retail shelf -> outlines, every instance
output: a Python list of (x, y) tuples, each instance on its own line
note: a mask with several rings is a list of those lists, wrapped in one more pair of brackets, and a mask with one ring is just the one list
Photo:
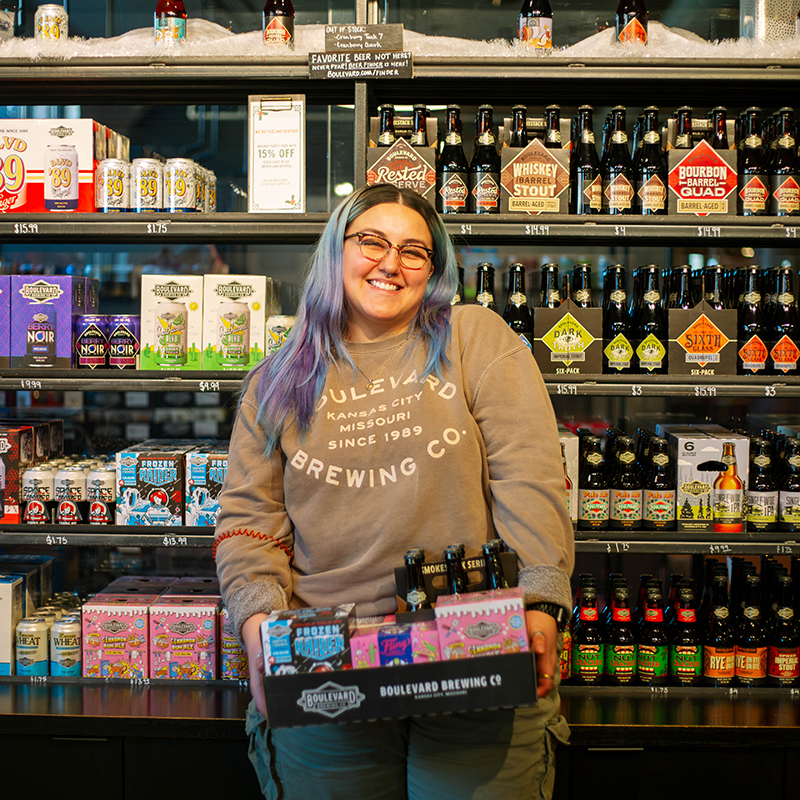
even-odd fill
[(800, 555), (800, 534), (779, 532), (764, 533), (758, 532), (726, 533), (692, 533), (672, 531), (645, 531), (640, 529), (633, 531), (611, 530), (595, 531), (575, 530), (575, 548), (578, 553), (630, 554), (717, 555)]
[(18, 545), (56, 547), (67, 546), (100, 547), (157, 547), (180, 548), (211, 548), (214, 540), (214, 528), (181, 526), (169, 527), (160, 527), (80, 525), (20, 525), (4, 525), (0, 531), (0, 545)]
[(242, 375), (232, 372), (202, 371), (180, 372), (176, 371), (104, 370), (52, 370), (44, 368), (21, 368), (10, 370), (0, 370), (0, 389), (51, 391), (88, 391), (101, 392), (105, 391), (190, 392), (236, 392), (241, 388)]

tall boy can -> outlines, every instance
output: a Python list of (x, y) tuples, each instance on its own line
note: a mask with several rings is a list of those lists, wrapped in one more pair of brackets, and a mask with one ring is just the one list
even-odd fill
[(71, 616), (65, 616), (53, 623), (50, 632), (50, 675), (62, 677), (80, 677), (82, 669), (81, 622), (79, 617)]
[(78, 369), (90, 369), (103, 368), (107, 366), (108, 338), (107, 317), (100, 315), (81, 315), (76, 319), (75, 336), (75, 344)]
[(48, 672), (48, 627), (44, 618), (38, 617), (28, 617), (19, 622), (16, 629), (16, 675), (21, 676), (46, 676)]
[(107, 158), (100, 162), (97, 168), (96, 179), (96, 203), (97, 211), (105, 213), (128, 212), (130, 204), (130, 166), (125, 160), (114, 158)]
[(113, 524), (115, 516), (116, 490), (116, 471), (105, 469), (91, 469), (87, 476), (88, 521), (90, 525), (108, 525)]
[(69, 212), (77, 210), (79, 202), (79, 170), (77, 149), (73, 144), (47, 144), (44, 153), (44, 206), (46, 211), (63, 212)]
[(169, 213), (196, 212), (196, 163), (190, 159), (180, 158), (174, 158), (167, 161), (164, 168), (164, 185), (165, 207)]
[(187, 357), (188, 309), (184, 303), (169, 302), (158, 304), (155, 312), (156, 340), (156, 362), (161, 366), (179, 368), (187, 363)]
[(24, 470), (22, 481), (22, 501), (23, 505), (22, 522), (28, 524), (51, 524), (55, 505), (54, 496), (54, 474), (50, 468), (44, 467), (35, 467)]
[(247, 303), (233, 302), (223, 302), (218, 306), (217, 351), (222, 366), (232, 366), (240, 368), (247, 368), (250, 357), (250, 310)]
[(74, 524), (83, 523), (86, 518), (86, 474), (81, 466), (61, 468), (57, 473), (54, 480), (55, 486), (56, 508), (56, 524)]
[(163, 208), (163, 166), (157, 159), (145, 158), (138, 158), (131, 162), (130, 182), (131, 188), (131, 210), (138, 213), (147, 212), (161, 212)]
[(136, 369), (140, 347), (141, 335), (140, 317), (132, 315), (116, 315), (108, 317), (108, 340), (109, 350), (108, 359), (109, 367), (129, 370)]
[(196, 175), (196, 209), (199, 213), (208, 211), (207, 205), (208, 187), (208, 171), (203, 167), (197, 164)]
[(38, 6), (34, 19), (36, 35), (36, 39), (56, 41), (68, 38), (68, 16), (65, 7), (57, 4), (44, 4)]
[(215, 174), (212, 170), (207, 170), (207, 194), (206, 211), (210, 213), (215, 213), (217, 210), (217, 179)]

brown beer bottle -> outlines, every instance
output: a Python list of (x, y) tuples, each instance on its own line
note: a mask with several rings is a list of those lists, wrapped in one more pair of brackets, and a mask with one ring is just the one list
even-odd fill
[(777, 579), (777, 591), (775, 615), (768, 637), (768, 654), (767, 677), (769, 685), (783, 687), (795, 687), (800, 685), (800, 639), (793, 609), (793, 579), (787, 575), (780, 575)]
[(599, 214), (603, 210), (601, 165), (596, 151), (592, 117), (593, 113), (592, 106), (585, 105), (578, 108), (578, 129), (570, 166), (571, 178), (570, 213), (584, 215)]
[(727, 576), (723, 574), (714, 575), (710, 613), (705, 633), (704, 650), (703, 683), (713, 686), (728, 686), (733, 683), (735, 672), (735, 640), (729, 605), (727, 589)]
[(545, 147), (549, 149), (561, 149), (562, 145), (562, 139), (560, 129), (560, 114), (561, 110), (559, 105), (550, 105), (545, 108), (546, 114), (546, 122)]
[(746, 579), (745, 600), (737, 638), (735, 662), (735, 675), (738, 684), (749, 686), (760, 686), (766, 684), (767, 666), (767, 637), (761, 613), (761, 581), (758, 575), (748, 575)]
[(603, 458), (600, 449), (600, 439), (593, 436), (587, 436), (584, 440), (584, 452), (580, 469), (578, 499), (578, 529), (587, 530), (606, 529), (609, 525), (609, 493), (608, 482), (603, 472), (602, 465)]
[(738, 310), (738, 336), (737, 373), (741, 375), (765, 374), (769, 353), (768, 344), (769, 339), (764, 321), (764, 313), (762, 309), (761, 278), (761, 271), (758, 265), (744, 268), (745, 284)]
[(267, 0), (262, 13), (262, 30), (265, 44), (279, 44), (294, 49), (295, 14), (291, 0)]
[(692, 133), (692, 108), (688, 106), (684, 106), (678, 109), (675, 149), (692, 149), (693, 144)]
[(738, 166), (737, 214), (741, 216), (765, 216), (768, 211), (769, 188), (770, 184), (761, 134), (761, 108), (751, 107), (745, 111), (743, 148), (739, 154)]
[(437, 188), (436, 202), (437, 210), (442, 214), (462, 214), (469, 212), (469, 166), (464, 153), (462, 142), (462, 125), (460, 117), (460, 106), (448, 104), (446, 114), (446, 133), (444, 143), (437, 160)]
[(713, 109), (711, 113), (711, 127), (708, 140), (713, 149), (721, 150), (725, 150), (729, 149), (727, 134), (727, 108), (720, 106)]
[(777, 286), (774, 309), (771, 319), (770, 354), (770, 367), (772, 374), (787, 374), (798, 375), (798, 362), (800, 358), (800, 320), (793, 288), (793, 267), (783, 266), (778, 269)]
[(777, 216), (791, 216), (800, 215), (800, 167), (798, 163), (797, 145), (794, 135), (794, 110), (786, 106), (778, 111), (778, 125), (775, 155), (770, 167), (770, 214)]
[(626, 110), (624, 106), (617, 106), (612, 109), (611, 137), (607, 152), (602, 164), (603, 207), (606, 214), (612, 215), (633, 214), (635, 189), (633, 185), (634, 177), (631, 158), (628, 150), (626, 126)]
[(519, 16), (519, 39), (525, 46), (537, 49), (552, 49), (553, 16), (549, 0), (524, 0)]
[(427, 127), (426, 123), (427, 119), (427, 107), (423, 104), (415, 104), (413, 107), (413, 127), (411, 141), (412, 147), (428, 147)]
[(477, 272), (476, 303), (499, 313), (495, 301), (495, 292), (494, 269), (492, 265), (488, 263), (480, 263), (477, 268)]
[(787, 437), (785, 444), (785, 460), (786, 470), (780, 481), (779, 504), (779, 530), (789, 532), (800, 532), (800, 440)]
[(526, 147), (528, 143), (527, 124), (527, 110), (525, 105), (518, 104), (512, 107), (512, 123), (508, 147), (517, 148), (522, 148)]
[(497, 147), (493, 123), (493, 109), (491, 105), (480, 105), (476, 120), (476, 136), (475, 145), (470, 165), (470, 199), (472, 212), (479, 214), (498, 214), (500, 210), (500, 158)]
[(616, 13), (616, 42), (639, 42), (646, 45), (648, 39), (648, 27), (649, 15), (644, 0), (620, 0)]
[(562, 301), (558, 278), (559, 269), (557, 264), (548, 263), (541, 266), (540, 308), (558, 308)]
[(432, 608), (431, 602), (426, 589), (422, 568), (425, 558), (424, 551), (417, 549), (412, 549), (405, 554), (404, 559), (406, 574), (406, 610), (412, 612)]
[(396, 141), (396, 137), (394, 125), (394, 117), (395, 109), (393, 104), (384, 104), (379, 107), (379, 131), (377, 147), (389, 147)]

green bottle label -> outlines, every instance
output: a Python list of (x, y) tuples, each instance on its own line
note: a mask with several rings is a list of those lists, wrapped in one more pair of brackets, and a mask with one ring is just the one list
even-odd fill
[(639, 645), (637, 666), (640, 679), (645, 682), (653, 678), (657, 678), (666, 676), (668, 671), (668, 647), (665, 645)]
[(637, 654), (637, 648), (635, 644), (629, 645), (604, 644), (604, 650), (605, 674), (623, 683), (632, 682), (636, 674)]
[(573, 645), (572, 671), (573, 677), (579, 678), (590, 683), (598, 682), (603, 673), (604, 660), (603, 645), (597, 644), (576, 644)]
[(671, 676), (675, 678), (680, 682), (689, 682), (702, 675), (703, 655), (701, 645), (671, 645), (670, 650), (669, 672)]

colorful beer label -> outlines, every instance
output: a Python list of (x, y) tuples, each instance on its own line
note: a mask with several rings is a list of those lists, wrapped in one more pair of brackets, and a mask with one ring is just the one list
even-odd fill
[(667, 676), (669, 662), (668, 649), (668, 645), (650, 645), (640, 644), (638, 648), (638, 659), (637, 664), (639, 677), (641, 681), (646, 683), (650, 680)]
[(656, 337), (651, 333), (636, 347), (636, 354), (639, 362), (639, 366), (651, 371), (662, 368), (664, 358), (666, 357), (667, 351), (665, 345)]
[(498, 173), (490, 173), (486, 172), (474, 174), (474, 183), (471, 190), (474, 206), (476, 213), (487, 212), (499, 212), (500, 204), (500, 177)]
[(440, 177), (441, 181), (441, 185), (438, 190), (441, 199), (442, 209), (442, 213), (466, 213), (467, 209), (467, 201), (469, 196), (468, 179), (468, 173), (450, 172), (443, 172)]
[(760, 337), (754, 335), (740, 348), (738, 355), (741, 361), (742, 367), (746, 370), (754, 372), (765, 369), (768, 356), (770, 351)]
[(709, 645), (704, 646), (704, 662), (703, 673), (705, 677), (721, 682), (729, 683), (732, 682), (735, 672), (735, 647), (726, 647), (722, 648)]
[(703, 648), (699, 645), (671, 645), (669, 649), (669, 674), (680, 683), (694, 683), (702, 676), (703, 662)]
[(755, 680), (765, 678), (767, 673), (767, 662), (768, 658), (766, 646), (758, 647), (741, 647), (737, 646), (735, 654), (735, 675), (742, 680)]
[(618, 645), (607, 643), (604, 647), (604, 670), (606, 675), (620, 683), (630, 683), (635, 679), (637, 662), (637, 648), (636, 644), (624, 645)]
[(775, 369), (787, 373), (793, 370), (797, 370), (798, 359), (800, 359), (800, 350), (793, 340), (785, 334), (772, 348), (770, 355)]
[(653, 213), (666, 211), (668, 193), (667, 188), (663, 181), (657, 175), (653, 175), (644, 182), (637, 182), (637, 194), (640, 206), (643, 212), (649, 212)]
[(631, 527), (642, 521), (642, 489), (615, 489), (611, 488), (610, 493), (610, 520), (622, 527)]
[(552, 49), (552, 37), (553, 21), (552, 17), (534, 16), (520, 16), (519, 21), (519, 39), (525, 46), (537, 49)]
[(634, 187), (625, 175), (619, 174), (605, 186), (603, 193), (605, 206), (610, 213), (621, 211), (626, 211), (632, 208), (635, 191)]
[(269, 21), (264, 26), (263, 34), (264, 42), (268, 44), (290, 45), (294, 36), (294, 16), (279, 15), (269, 17)]
[(779, 494), (779, 522), (795, 525), (800, 525), (800, 493), (796, 492), (782, 491)]
[(593, 179), (588, 179), (579, 172), (577, 177), (576, 190), (579, 199), (578, 204), (579, 209), (583, 206), (588, 206), (591, 210), (601, 211), (603, 202), (602, 178), (599, 174)]
[(570, 313), (566, 313), (542, 338), (543, 343), (550, 351), (550, 362), (563, 362), (566, 367), (575, 362), (584, 362), (586, 358), (586, 351), (595, 340), (591, 333)]
[(604, 657), (603, 644), (577, 644), (573, 645), (572, 660), (572, 676), (580, 679), (586, 683), (598, 683), (603, 674), (604, 664)]
[(560, 669), (560, 676), (562, 681), (568, 680), (571, 675), (572, 639), (571, 632), (567, 626), (562, 635), (562, 648), (559, 655)]
[(679, 214), (694, 214), (698, 216), (729, 213), (728, 196), (737, 188), (738, 180), (736, 172), (707, 141), (703, 140), (689, 152), (682, 160), (669, 171), (669, 185), (671, 190), (677, 197), (675, 209)]
[(742, 202), (742, 207), (743, 211), (755, 214), (766, 213), (766, 208), (769, 197), (769, 190), (767, 186), (768, 180), (766, 176), (752, 175), (742, 175), (739, 179), (740, 190), (739, 191), (739, 196)]
[(619, 370), (630, 369), (634, 350), (628, 339), (623, 334), (618, 334), (615, 338), (611, 340), (604, 350), (607, 365), (609, 368)]
[(730, 341), (720, 329), (704, 314), (700, 314), (678, 338), (677, 343), (685, 350), (685, 363), (693, 365), (697, 364), (702, 368), (710, 363), (719, 364), (721, 351)]
[(618, 41), (622, 43), (628, 43), (637, 42), (642, 44), (646, 44), (648, 40), (648, 34), (646, 25), (643, 25), (637, 17), (633, 17), (619, 32)]
[(643, 518), (646, 525), (656, 527), (664, 527), (674, 523), (676, 511), (676, 490), (652, 490), (646, 489), (643, 493)]
[(713, 495), (714, 523), (728, 525), (741, 525), (743, 513), (743, 489), (737, 489), (725, 490), (714, 488)]
[(748, 525), (757, 527), (777, 523), (778, 515), (778, 508), (779, 496), (778, 492), (768, 492), (748, 491), (746, 495), (746, 517)]
[(597, 489), (589, 490), (581, 489), (579, 492), (579, 519), (583, 521), (595, 522), (599, 524), (604, 523), (609, 519), (609, 490), (605, 489)]
[(800, 186), (794, 176), (780, 175), (770, 176), (770, 215), (794, 215), (800, 213)]
[(155, 43), (158, 46), (173, 46), (183, 44), (186, 38), (186, 20), (178, 17), (168, 17), (164, 16), (155, 19), (155, 25), (154, 29)]
[(793, 647), (789, 648), (768, 646), (767, 651), (767, 673), (770, 678), (788, 682), (797, 681), (800, 676), (800, 649)]

